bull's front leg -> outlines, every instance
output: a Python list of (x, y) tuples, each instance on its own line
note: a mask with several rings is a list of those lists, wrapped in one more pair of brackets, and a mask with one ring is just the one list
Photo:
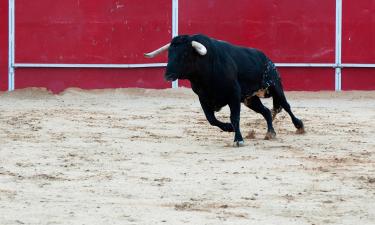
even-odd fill
[(234, 98), (229, 105), (230, 111), (230, 117), (231, 123), (234, 129), (235, 134), (234, 139), (234, 146), (235, 146), (239, 147), (244, 146), (244, 141), (240, 131), (240, 112), (241, 106), (240, 99), (238, 98)]
[(226, 132), (232, 132), (234, 131), (233, 127), (231, 123), (224, 123), (220, 121), (215, 117), (214, 110), (209, 107), (204, 101), (200, 99), (201, 106), (207, 119), (210, 124), (210, 125), (219, 127), (222, 130)]

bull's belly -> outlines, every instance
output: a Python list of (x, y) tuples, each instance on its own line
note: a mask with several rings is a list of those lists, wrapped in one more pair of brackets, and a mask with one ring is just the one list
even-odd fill
[(209, 104), (210, 108), (216, 112), (220, 111), (221, 109), (227, 105), (228, 105), (228, 101), (221, 100), (217, 99), (210, 99)]
[(211, 108), (216, 112), (218, 112), (225, 106), (229, 104), (227, 103), (219, 103), (221, 104), (217, 103), (215, 104), (211, 104)]
[(270, 94), (268, 88), (266, 89), (260, 89), (256, 91), (253, 91), (246, 95), (242, 97), (241, 102), (243, 102), (246, 106), (250, 106), (250, 105), (252, 98), (256, 96), (260, 98), (268, 98), (272, 96)]
[(263, 88), (259, 89), (255, 91), (254, 90), (248, 91), (242, 94), (242, 101), (245, 101), (245, 99), (251, 98), (255, 96), (259, 97), (260, 98), (269, 98), (271, 96), (268, 88)]
[(264, 88), (266, 89), (260, 89), (256, 91), (251, 95), (253, 96), (257, 96), (261, 98), (266, 98), (270, 97), (270, 94), (268, 88)]

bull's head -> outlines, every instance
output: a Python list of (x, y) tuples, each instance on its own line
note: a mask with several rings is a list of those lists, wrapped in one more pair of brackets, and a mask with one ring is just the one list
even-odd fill
[(174, 38), (171, 42), (152, 52), (145, 54), (145, 57), (152, 58), (167, 50), (168, 50), (168, 62), (165, 74), (165, 79), (169, 81), (173, 81), (177, 79), (189, 79), (191, 75), (195, 72), (196, 64), (197, 60), (201, 57), (207, 55), (207, 48), (202, 44), (196, 41), (191, 40), (191, 36), (183, 35)]

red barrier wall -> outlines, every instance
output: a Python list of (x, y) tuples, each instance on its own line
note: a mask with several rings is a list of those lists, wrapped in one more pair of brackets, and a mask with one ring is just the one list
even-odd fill
[(268, 56), (276, 62), (283, 63), (334, 63), (335, 57), (335, 1), (319, 0), (305, 0), (301, 1), (289, 0), (238, 0), (234, 1), (222, 0), (209, 1), (193, 0), (180, 0), (180, 12), (179, 32), (188, 34), (204, 32), (206, 34), (216, 38), (226, 40), (236, 44), (262, 49)]
[[(189, 34), (202, 32), (218, 39), (223, 39), (236, 44), (261, 49), (275, 62), (282, 63), (334, 63), (335, 59), (335, 1), (315, 0), (296, 1), (292, 0), (239, 0), (235, 1), (219, 0), (212, 1), (190, 0), (180, 0), (180, 12), (179, 32)], [(334, 69), (285, 68), (279, 69), (282, 75), (285, 90), (334, 90)], [(189, 86), (187, 82), (183, 82), (183, 86)]]
[[(343, 63), (362, 63), (375, 64), (375, 0), (369, 0), (353, 1), (351, 0), (343, 0), (343, 28), (342, 51), (342, 59)], [(352, 68), (344, 68), (342, 72), (342, 90), (375, 90), (375, 68), (362, 68), (358, 69)]]
[[(16, 63), (117, 64), (159, 63), (166, 62), (166, 54), (154, 59), (144, 59), (143, 53), (152, 50), (170, 41), (172, 33), (172, 0), (144, 1), (120, 0), (16, 0)], [(262, 49), (275, 63), (335, 63), (335, 0), (317, 0), (239, 0), (235, 1), (219, 0), (179, 0), (179, 34), (202, 33), (237, 44)], [(93, 88), (130, 87), (165, 88), (172, 86), (163, 80), (163, 68), (123, 69), (44, 69), (16, 68), (15, 87), (22, 88), (31, 86), (46, 87), (57, 93), (68, 87)], [(375, 13), (375, 0), (354, 1), (343, 0), (343, 38), (342, 55), (343, 63), (375, 63)], [(279, 68), (286, 90), (334, 90), (334, 68)], [(344, 68), (342, 72), (342, 85), (344, 90), (361, 89), (375, 89), (374, 80), (374, 69), (350, 69)], [(7, 89), (7, 44), (8, 7), (6, 0), (0, 3), (0, 90)], [(180, 81), (181, 86), (189, 86), (188, 82)]]
[(347, 0), (343, 0), (343, 27), (342, 50), (342, 59), (343, 63), (371, 63), (375, 64), (375, 0), (365, 0), (357, 1)]
[(54, 93), (58, 93), (69, 87), (77, 87), (85, 89), (117, 88), (128, 87), (159, 88), (168, 88), (172, 86), (169, 83), (165, 82), (163, 76), (164, 70), (159, 68), (145, 68), (123, 69), (79, 69), (71, 68), (49, 69), (44, 69), (36, 68), (32, 69), (28, 68), (17, 69), (17, 88), (36, 87), (46, 87)]
[(164, 62), (166, 58), (144, 59), (143, 53), (163, 43), (167, 43), (171, 38), (171, 0), (146, 1), (147, 3), (129, 0), (53, 0), (16, 0), (16, 62), (43, 63), (96, 63), (123, 64), (159, 62)]
[(8, 2), (6, 1), (0, 1), (0, 91), (4, 91), (8, 89)]
[[(166, 62), (166, 55), (153, 59), (144, 59), (143, 53), (160, 46), (160, 44), (169, 42), (171, 38), (172, 8), (170, 0), (147, 1), (115, 0), (32, 0), (16, 0), (16, 63), (54, 63), (77, 64), (130, 64)], [(32, 86), (46, 87), (57, 93), (67, 87), (94, 88), (138, 87), (153, 88), (166, 88), (172, 86), (163, 80), (162, 74), (163, 68), (154, 68), (150, 69), (17, 69), (15, 87), (20, 88)]]

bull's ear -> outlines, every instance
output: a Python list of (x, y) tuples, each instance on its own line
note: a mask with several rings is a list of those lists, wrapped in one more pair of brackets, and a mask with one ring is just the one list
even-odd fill
[(192, 41), (192, 46), (199, 54), (203, 56), (207, 54), (207, 48), (202, 44), (196, 41)]
[(145, 53), (144, 56), (148, 58), (152, 58), (165, 51), (169, 48), (170, 44), (170, 43), (167, 44), (158, 49), (154, 51), (149, 53)]

